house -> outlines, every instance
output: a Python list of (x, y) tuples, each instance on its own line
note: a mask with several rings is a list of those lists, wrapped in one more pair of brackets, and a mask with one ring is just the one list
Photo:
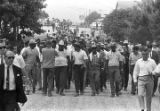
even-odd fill
[(119, 10), (120, 9), (124, 9), (133, 8), (135, 5), (136, 7), (139, 2), (140, 1), (133, 1), (127, 0), (129, 1), (118, 1), (116, 5), (116, 9)]

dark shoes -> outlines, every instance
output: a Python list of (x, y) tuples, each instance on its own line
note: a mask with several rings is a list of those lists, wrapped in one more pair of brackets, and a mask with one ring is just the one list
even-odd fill
[(91, 96), (95, 96), (95, 93), (92, 93)]
[(79, 95), (77, 92), (74, 96), (74, 97), (78, 97)]
[(85, 92), (80, 92), (80, 95), (83, 95), (84, 93)]
[(127, 88), (124, 88), (124, 91), (127, 91)]
[(111, 94), (110, 97), (115, 97), (115, 94)]
[(43, 89), (41, 87), (37, 89), (39, 90), (39, 91)]
[(35, 89), (34, 87), (32, 93), (34, 94), (35, 93)]
[(135, 92), (131, 92), (132, 96), (133, 95), (137, 94)]
[(43, 92), (42, 95), (46, 96), (48, 94), (45, 92)]
[(62, 91), (60, 94), (61, 96), (65, 96), (65, 95)]
[(49, 94), (48, 92), (48, 97), (51, 97), (52, 95), (51, 91)]
[(56, 90), (56, 94), (59, 94), (59, 90)]
[(29, 95), (30, 94), (30, 90), (26, 90), (26, 95)]

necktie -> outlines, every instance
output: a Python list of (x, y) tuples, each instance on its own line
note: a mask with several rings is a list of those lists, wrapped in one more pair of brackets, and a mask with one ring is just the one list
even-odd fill
[(7, 68), (7, 72), (6, 83), (6, 89), (9, 90), (9, 65)]

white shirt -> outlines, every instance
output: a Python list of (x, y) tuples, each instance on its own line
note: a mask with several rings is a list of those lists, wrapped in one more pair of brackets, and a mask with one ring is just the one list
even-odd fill
[(154, 71), (152, 72), (155, 76), (155, 74), (160, 74), (160, 62), (156, 67)]
[(23, 47), (20, 54), (22, 55), (24, 52), (28, 47), (24, 47), (24, 49)]
[(80, 52), (75, 51), (73, 52), (73, 56), (74, 64), (76, 65), (80, 65), (84, 64), (84, 60), (87, 60), (88, 58), (88, 57), (85, 51), (83, 50), (78, 51)]
[[(4, 56), (3, 56), (0, 55), (0, 60), (0, 64), (3, 64), (4, 63)], [(1, 63), (1, 60), (3, 62), (3, 63)], [(2, 57), (3, 57), (3, 61), (2, 58)]]
[(40, 62), (42, 62), (42, 55), (40, 51), (40, 48), (36, 45), (35, 49), (36, 48), (38, 50)]
[(119, 66), (119, 62), (122, 61), (123, 61), (121, 55), (118, 51), (114, 52), (111, 51), (107, 53), (109, 54), (106, 55), (106, 59), (109, 60), (108, 65), (109, 66)]
[[(9, 68), (9, 90), (11, 90), (11, 91), (16, 89), (15, 80), (13, 69), (12, 64)], [(4, 86), (3, 84), (4, 91), (6, 89), (6, 85), (7, 71), (7, 67), (9, 67), (5, 64), (4, 78)]]
[(22, 69), (26, 66), (25, 62), (22, 56), (23, 55), (20, 55), (16, 54), (13, 62), (14, 65)]
[(55, 62), (55, 66), (67, 66), (68, 64), (67, 58), (68, 54), (67, 56), (67, 51), (65, 50), (63, 51), (57, 51), (58, 55), (57, 57), (56, 55)]
[(136, 63), (134, 68), (133, 75), (134, 82), (137, 82), (137, 77), (139, 76), (143, 76), (151, 74), (154, 70), (156, 68), (156, 64), (154, 60), (149, 58), (148, 59), (147, 61), (144, 61), (142, 57), (141, 59), (139, 59)]

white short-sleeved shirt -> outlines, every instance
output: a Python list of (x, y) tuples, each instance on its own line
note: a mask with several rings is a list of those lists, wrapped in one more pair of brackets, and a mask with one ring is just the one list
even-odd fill
[(63, 51), (58, 51), (58, 55), (55, 59), (55, 66), (67, 66), (68, 64), (67, 55), (68, 57), (67, 51), (65, 50)]
[(78, 51), (80, 52), (74, 51), (73, 54), (74, 64), (76, 65), (80, 65), (84, 64), (84, 60), (88, 60), (88, 57), (85, 51), (83, 50)]
[(13, 62), (14, 65), (22, 69), (26, 66), (25, 62), (22, 56), (23, 55), (20, 55), (16, 54)]
[(106, 60), (109, 60), (108, 65), (109, 66), (119, 66), (119, 62), (122, 61), (123, 61), (121, 55), (118, 51), (114, 52), (110, 51), (111, 52), (108, 52), (106, 56)]
[(140, 76), (144, 76), (148, 75), (153, 74), (152, 72), (154, 71), (157, 65), (156, 64), (154, 60), (149, 58), (147, 61), (144, 61), (142, 58), (138, 60), (135, 65), (133, 73), (134, 82), (137, 82), (137, 77)]

